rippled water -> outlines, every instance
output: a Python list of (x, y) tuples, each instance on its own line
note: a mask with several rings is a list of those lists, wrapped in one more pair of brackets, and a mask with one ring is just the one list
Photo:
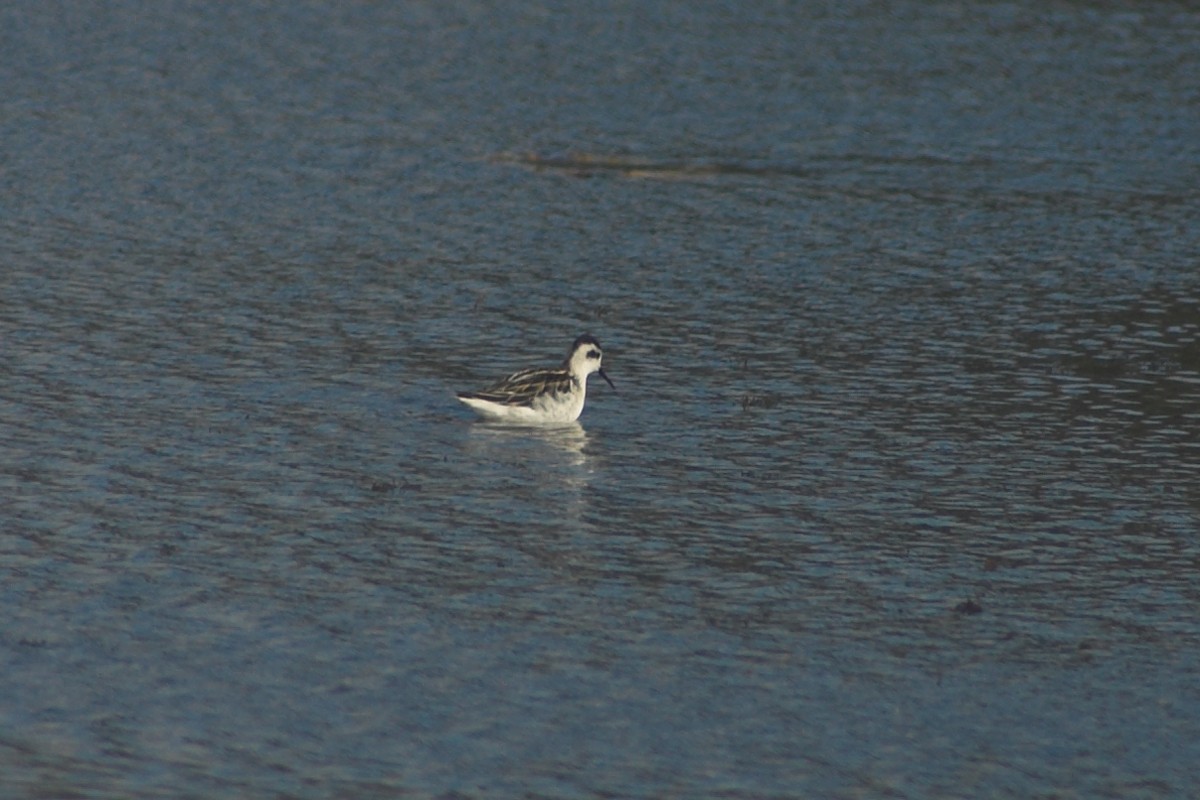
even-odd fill
[[(691, 4), (658, 8), (481, 4), (125, 4), (16, 7), (0, 12), (0, 525), (0, 793), (7, 797), (1177, 797), (1200, 781), (1200, 481), (1200, 227), (1199, 13), (1170, 3)], [(616, 392), (597, 379), (579, 425), (536, 432), (479, 424), (452, 396), (523, 366), (554, 363), (585, 329), (603, 341)]]

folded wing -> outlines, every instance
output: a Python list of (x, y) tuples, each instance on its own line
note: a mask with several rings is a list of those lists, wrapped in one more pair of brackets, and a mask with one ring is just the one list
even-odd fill
[(572, 378), (565, 371), (557, 369), (530, 369), (515, 373), (480, 391), (458, 393), (458, 398), (477, 399), (504, 405), (517, 406), (528, 406), (539, 396), (570, 392)]

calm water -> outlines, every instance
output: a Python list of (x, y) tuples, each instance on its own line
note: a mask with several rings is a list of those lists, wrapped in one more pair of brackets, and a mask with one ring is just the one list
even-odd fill
[[(1200, 784), (1200, 49), (1200, 11), (1170, 3), (458, 3), (130, 3), (22, 4), (0, 11), (0, 786), (4, 798), (793, 797), (1178, 797)], [(617, 393), (597, 379), (580, 425), (541, 433), (478, 425), (451, 395), (531, 364), (553, 364), (583, 330), (600, 337)]]

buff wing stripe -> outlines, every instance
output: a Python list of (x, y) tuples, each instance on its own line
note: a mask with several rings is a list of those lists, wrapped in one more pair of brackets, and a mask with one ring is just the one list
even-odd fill
[(478, 392), (462, 392), (457, 395), (461, 398), (479, 399), (508, 406), (529, 406), (537, 396), (548, 394), (553, 395), (570, 392), (572, 379), (568, 372), (557, 369), (531, 369), (518, 372)]

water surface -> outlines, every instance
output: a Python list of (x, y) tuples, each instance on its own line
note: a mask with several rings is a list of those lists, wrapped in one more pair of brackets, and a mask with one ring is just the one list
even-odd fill
[[(1200, 272), (1200, 138), (1200, 14), (1170, 3), (698, 4), (665, 8), (485, 4), (148, 4), (133, 2), (2, 11), (0, 127), (0, 594), (0, 786), (7, 797), (1177, 797), (1200, 781), (1200, 627), (1197, 623), (1200, 502)], [(452, 396), (524, 366), (555, 363), (583, 330), (600, 338), (617, 391), (596, 380), (579, 425), (534, 432), (480, 424)]]

